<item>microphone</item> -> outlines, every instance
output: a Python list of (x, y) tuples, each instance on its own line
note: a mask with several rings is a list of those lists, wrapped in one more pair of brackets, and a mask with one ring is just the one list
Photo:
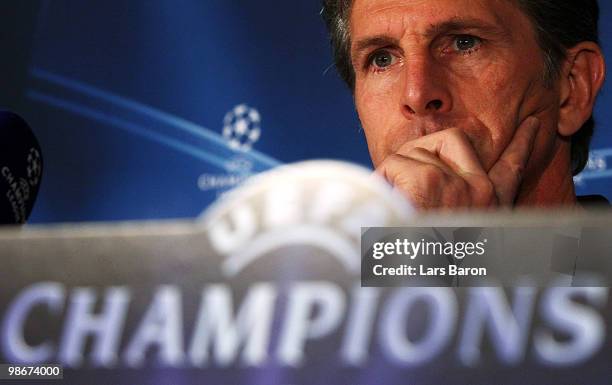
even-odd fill
[(0, 111), (0, 224), (5, 225), (25, 223), (31, 212), (38, 193), (42, 175), (43, 167), (42, 151), (36, 138), (27, 123), (20, 116), (8, 111)]

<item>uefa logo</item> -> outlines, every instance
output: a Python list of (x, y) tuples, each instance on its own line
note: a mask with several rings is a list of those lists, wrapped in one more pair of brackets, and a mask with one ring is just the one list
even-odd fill
[(258, 141), (261, 135), (261, 129), (260, 127), (261, 117), (259, 113), (256, 109), (252, 108), (245, 104), (240, 104), (226, 114), (223, 121), (224, 125), (222, 133), (228, 145), (231, 149), (245, 152), (250, 150), (254, 144)]
[(216, 190), (219, 194), (238, 185), (252, 175), (253, 171), (253, 162), (249, 157), (249, 152), (253, 149), (253, 145), (260, 139), (262, 131), (261, 126), (261, 115), (257, 110), (244, 103), (236, 106), (226, 113), (223, 120), (222, 136), (227, 146), (234, 154), (234, 155), (225, 159), (224, 167), (227, 173), (221, 174), (212, 174), (206, 173), (201, 175), (198, 180), (198, 186), (201, 191), (207, 191)]

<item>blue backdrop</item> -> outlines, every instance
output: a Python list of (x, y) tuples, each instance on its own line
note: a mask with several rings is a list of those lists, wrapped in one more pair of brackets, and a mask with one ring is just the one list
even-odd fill
[[(32, 33), (27, 36), (28, 57), (22, 63), (26, 73), (19, 93), (23, 98), (19, 111), (31, 124), (43, 147), (46, 165), (41, 192), (30, 222), (85, 221), (185, 217), (196, 217), (223, 191), (251, 173), (265, 170), (279, 164), (314, 158), (346, 159), (371, 167), (366, 146), (349, 94), (333, 69), (326, 31), (319, 15), (320, 1), (285, 1), (167, 0), (118, 2), (65, 0), (61, 2), (41, 1), (32, 8)], [(608, 171), (607, 162), (612, 153), (612, 97), (608, 83), (599, 101), (596, 113), (598, 123), (591, 162), (587, 171), (576, 180), (579, 194), (600, 193), (612, 198), (612, 169)], [(602, 1), (602, 40), (606, 52), (612, 52), (612, 4)]]

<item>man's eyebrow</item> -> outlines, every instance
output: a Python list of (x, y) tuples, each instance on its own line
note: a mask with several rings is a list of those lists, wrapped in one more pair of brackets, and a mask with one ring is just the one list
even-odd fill
[(431, 37), (442, 34), (472, 30), (505, 39), (509, 39), (511, 35), (509, 31), (501, 26), (500, 23), (491, 23), (480, 19), (455, 17), (449, 20), (436, 24), (431, 25), (429, 29), (426, 32), (426, 36)]
[[(468, 31), (479, 31), (488, 35), (492, 35), (507, 40), (510, 38), (510, 32), (497, 24), (490, 23), (479, 19), (455, 17), (449, 20), (436, 24), (432, 24), (426, 31), (425, 36), (432, 37), (442, 34), (455, 32)], [(357, 57), (364, 51), (369, 50), (374, 47), (400, 46), (400, 43), (398, 39), (385, 35), (374, 35), (376, 36), (366, 37), (356, 41), (353, 46), (353, 55)]]
[(374, 47), (379, 48), (377, 47), (399, 46), (399, 40), (385, 35), (378, 35), (375, 36), (364, 38), (355, 42), (354, 46), (354, 50), (353, 55), (358, 56), (364, 51), (369, 50)]

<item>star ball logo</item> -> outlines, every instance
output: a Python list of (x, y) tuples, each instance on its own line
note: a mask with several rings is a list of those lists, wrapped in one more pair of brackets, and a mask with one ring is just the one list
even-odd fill
[(229, 149), (238, 154), (226, 160), (225, 165), (225, 169), (230, 173), (222, 174), (202, 174), (198, 180), (198, 186), (201, 191), (207, 191), (216, 190), (219, 195), (225, 190), (233, 188), (252, 175), (253, 162), (245, 155), (252, 150), (254, 144), (260, 139), (262, 133), (261, 124), (261, 114), (254, 108), (243, 103), (236, 106), (225, 114), (223, 121), (222, 135)]
[(250, 107), (245, 104), (240, 104), (227, 113), (224, 118), (223, 136), (226, 140), (228, 145), (231, 149), (245, 152), (251, 149), (254, 143), (258, 141), (261, 135), (261, 117), (259, 113), (256, 109)]

